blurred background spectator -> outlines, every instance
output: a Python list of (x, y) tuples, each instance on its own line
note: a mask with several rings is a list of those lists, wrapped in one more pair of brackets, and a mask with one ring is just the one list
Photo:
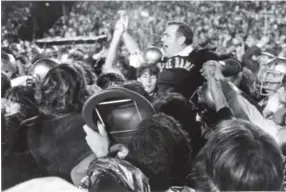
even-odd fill
[[(259, 39), (266, 35), (270, 37), (268, 48), (276, 49), (280, 52), (286, 39), (285, 33), (286, 29), (286, 15), (285, 2), (281, 1), (275, 2), (179, 2), (175, 1), (167, 2), (148, 2), (67, 2), (58, 4), (58, 18), (53, 20), (50, 28), (46, 27), (42, 33), (38, 38), (45, 37), (64, 37), (87, 36), (94, 36), (102, 34), (110, 35), (112, 28), (117, 18), (114, 15), (121, 10), (125, 9), (130, 17), (130, 33), (138, 42), (141, 48), (145, 48), (151, 45), (160, 46), (160, 37), (164, 29), (166, 22), (171, 20), (184, 21), (191, 25), (195, 35), (194, 38), (195, 43), (204, 46), (222, 46), (227, 43), (241, 39), (245, 41), (248, 36), (253, 36)], [(25, 48), (29, 50), (29, 43), (20, 41), (17, 38), (22, 36), (23, 30), (19, 30), (36, 14), (32, 12), (35, 2), (2, 2), (2, 9), (2, 24), (2, 47), (11, 46), (12, 42), (17, 42), (18, 46), (16, 51), (23, 52)], [(55, 10), (44, 8), (55, 6), (52, 2), (42, 2), (41, 9), (46, 11), (49, 10), (51, 14), (56, 12)], [(35, 20), (34, 29), (30, 29), (30, 33), (37, 33), (37, 27), (40, 22)]]

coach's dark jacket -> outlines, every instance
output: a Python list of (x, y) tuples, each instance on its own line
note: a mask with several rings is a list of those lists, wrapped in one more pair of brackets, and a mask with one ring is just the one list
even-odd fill
[(211, 51), (207, 49), (198, 49), (192, 50), (190, 49), (191, 52), (185, 56), (178, 55), (170, 58), (164, 63), (160, 63), (158, 67), (160, 68), (160, 72), (158, 78), (157, 87), (159, 93), (163, 93), (169, 90), (181, 93), (187, 98), (189, 98), (199, 86), (203, 83), (204, 79), (201, 75), (200, 70), (205, 62), (210, 60), (214, 60), (218, 61), (230, 58), (229, 56), (220, 56)]

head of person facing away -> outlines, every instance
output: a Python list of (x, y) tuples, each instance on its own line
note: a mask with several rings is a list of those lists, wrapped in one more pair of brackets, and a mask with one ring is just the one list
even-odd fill
[(142, 121), (128, 145), (129, 152), (125, 159), (132, 164), (140, 169), (149, 179), (151, 190), (165, 190), (174, 185), (184, 185), (186, 174), (186, 170), (190, 164), (192, 153), (192, 149), (190, 145), (188, 136), (183, 132), (179, 123), (171, 117), (163, 113), (159, 113), (148, 119)]
[(61, 64), (56, 67), (50, 70), (47, 74), (43, 80), (40, 85), (40, 108), (39, 106), (40, 113), (49, 116), (59, 116), (75, 112), (80, 112), (83, 105), (88, 96), (88, 92), (86, 88), (85, 80), (82, 74), (75, 68), (69, 64)]
[(283, 179), (283, 161), (281, 152), (276, 142), (266, 133), (256, 126), (248, 122), (241, 120), (230, 120), (226, 121), (223, 121), (218, 125), (207, 143), (199, 153), (189, 175), (188, 174), (189, 186), (190, 186), (199, 191), (276, 191), (281, 190)]

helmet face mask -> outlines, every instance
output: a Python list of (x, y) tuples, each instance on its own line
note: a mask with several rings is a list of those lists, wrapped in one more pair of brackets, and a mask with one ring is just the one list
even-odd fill
[(28, 73), (31, 77), (32, 75), (34, 79), (38, 81), (38, 80), (43, 79), (50, 70), (60, 64), (57, 63), (57, 62), (51, 59), (44, 59), (46, 58), (36, 61), (32, 66), (31, 65)]
[(203, 84), (202, 86), (198, 87), (196, 91), (191, 97), (190, 101), (193, 105), (194, 106), (194, 110), (196, 110), (197, 114), (200, 118), (200, 120), (199, 122), (201, 123), (204, 130), (212, 129), (213, 126), (216, 120), (216, 115), (215, 104), (212, 96), (207, 84)]
[(281, 87), (282, 83), (283, 76), (286, 74), (286, 60), (278, 59), (280, 58), (275, 58), (268, 63), (261, 66), (260, 69), (257, 74), (256, 86), (258, 94), (262, 96), (268, 96), (272, 95)]

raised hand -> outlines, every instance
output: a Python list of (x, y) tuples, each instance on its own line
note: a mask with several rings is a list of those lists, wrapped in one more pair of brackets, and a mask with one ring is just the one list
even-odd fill
[(123, 10), (118, 12), (120, 16), (119, 20), (116, 22), (115, 29), (117, 32), (122, 33), (126, 31), (128, 27), (129, 22), (129, 18), (127, 14), (126, 15), (126, 11)]
[(125, 32), (128, 28), (129, 22), (129, 18), (126, 11), (125, 10), (121, 10), (120, 12), (119, 10), (120, 17), (120, 21), (121, 19), (124, 29)]
[(124, 24), (122, 19), (120, 19), (116, 22), (115, 26), (115, 30), (114, 33), (118, 33), (122, 34), (125, 30), (124, 28)]
[(95, 131), (86, 125), (83, 126), (83, 128), (86, 134), (86, 138), (85, 138), (87, 143), (91, 149), (97, 157), (102, 157), (106, 156), (109, 152), (109, 149), (110, 141), (104, 125), (98, 122), (97, 124), (98, 130), (98, 132)]
[(206, 61), (208, 62), (204, 63), (202, 69), (200, 71), (203, 77), (207, 80), (211, 79), (212, 78), (213, 78), (214, 73), (216, 66), (217, 64), (218, 66), (218, 62), (213, 60), (209, 60), (211, 61)]

